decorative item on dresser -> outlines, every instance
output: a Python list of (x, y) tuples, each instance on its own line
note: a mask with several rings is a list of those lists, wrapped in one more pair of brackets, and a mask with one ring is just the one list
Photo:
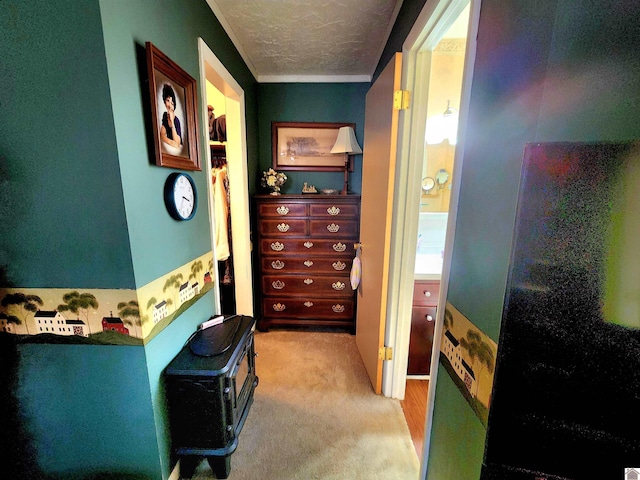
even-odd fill
[(354, 245), (359, 238), (360, 195), (283, 195), (275, 197), (268, 195), (256, 195), (254, 199), (257, 218), (259, 269), (261, 281), (261, 317), (258, 321), (258, 329), (267, 330), (272, 326), (303, 326), (348, 328), (351, 333), (355, 334), (355, 294), (350, 285), (350, 275), (352, 260), (355, 254)]

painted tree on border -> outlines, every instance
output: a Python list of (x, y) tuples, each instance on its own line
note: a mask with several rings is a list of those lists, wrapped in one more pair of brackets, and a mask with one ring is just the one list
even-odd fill
[(77, 291), (72, 291), (63, 295), (63, 304), (58, 305), (57, 310), (60, 312), (70, 311), (77, 315), (83, 314), (89, 333), (91, 333), (91, 329), (89, 321), (89, 309), (97, 310), (99, 304), (95, 296), (90, 293), (80, 293)]
[[(35, 314), (44, 304), (43, 300), (38, 295), (27, 295), (23, 293), (17, 292), (5, 295), (0, 303), (2, 306), (12, 310), (15, 314), (6, 313), (5, 320), (9, 323), (13, 323), (19, 326), (24, 320), (25, 327), (27, 330), (27, 334), (29, 334), (27, 319), (29, 314)], [(23, 316), (20, 318), (17, 314), (18, 306)]]
[(128, 302), (122, 302), (118, 303), (117, 307), (120, 318), (127, 324), (130, 325), (137, 333), (136, 326), (141, 327), (140, 309), (137, 300), (132, 300)]
[[(460, 346), (466, 350), (474, 365), (474, 369), (477, 373), (484, 365), (489, 372), (493, 372), (495, 365), (495, 355), (490, 345), (486, 342), (482, 340), (481, 334), (473, 330), (468, 330), (466, 336), (460, 339)], [(478, 377), (476, 380), (476, 398), (478, 393), (480, 376), (478, 373)]]

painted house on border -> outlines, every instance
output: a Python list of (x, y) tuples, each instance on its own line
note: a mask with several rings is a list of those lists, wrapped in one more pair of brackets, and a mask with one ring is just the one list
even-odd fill
[(87, 337), (89, 333), (88, 329), (85, 323), (81, 319), (68, 320), (59, 312), (55, 310), (49, 311), (39, 310), (34, 316), (34, 320), (36, 327), (36, 334), (45, 333), (49, 333), (66, 336), (77, 335)]
[(112, 317), (103, 317), (102, 322), (103, 331), (115, 331), (124, 335), (129, 335), (129, 331), (119, 317), (115, 317), (111, 316)]
[(462, 380), (472, 396), (475, 396), (475, 388), (473, 388), (476, 382), (475, 375), (471, 367), (462, 357), (460, 344), (456, 337), (448, 329), (444, 335), (444, 341), (442, 347), (443, 352), (449, 361), (459, 378)]
[(181, 304), (195, 297), (195, 292), (193, 286), (194, 285), (189, 285), (189, 282), (187, 281), (180, 286), (179, 294), (180, 302)]
[(168, 314), (168, 306), (165, 300), (157, 304), (154, 308), (153, 314), (153, 318), (154, 324), (157, 324), (161, 319), (165, 318)]

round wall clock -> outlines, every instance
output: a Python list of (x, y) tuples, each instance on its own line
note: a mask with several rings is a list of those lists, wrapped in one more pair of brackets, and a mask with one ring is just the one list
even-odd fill
[(171, 217), (177, 220), (190, 220), (195, 215), (197, 206), (197, 194), (195, 185), (193, 179), (188, 174), (175, 172), (169, 175), (166, 181), (164, 189), (164, 199), (166, 207)]

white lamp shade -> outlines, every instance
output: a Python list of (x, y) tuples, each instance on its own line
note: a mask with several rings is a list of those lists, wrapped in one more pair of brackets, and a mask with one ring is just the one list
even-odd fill
[(338, 134), (335, 145), (333, 147), (330, 152), (331, 154), (337, 153), (358, 154), (363, 153), (356, 139), (354, 131), (352, 127), (346, 126), (340, 128)]

